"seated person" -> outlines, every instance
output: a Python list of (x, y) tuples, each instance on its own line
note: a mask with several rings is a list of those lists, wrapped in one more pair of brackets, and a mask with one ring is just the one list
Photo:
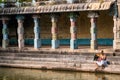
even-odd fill
[(106, 60), (107, 57), (106, 56), (103, 52), (102, 50), (101, 53), (99, 53), (95, 54), (94, 58), (95, 62), (96, 60), (97, 68), (100, 67), (104, 68), (108, 66), (108, 62)]

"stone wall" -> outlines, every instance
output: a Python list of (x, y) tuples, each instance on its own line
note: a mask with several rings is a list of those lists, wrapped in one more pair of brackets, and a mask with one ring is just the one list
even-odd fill
[[(112, 16), (109, 16), (109, 12), (107, 11), (102, 11), (101, 10), (100, 15), (98, 18), (98, 38), (113, 38), (113, 20)], [(87, 13), (89, 12), (80, 12), (80, 14), (77, 19), (76, 23), (77, 29), (77, 34), (78, 38), (90, 38), (90, 20), (87, 16)], [(61, 39), (68, 38), (70, 38), (70, 24), (69, 17), (68, 13), (61, 13), (61, 14), (58, 20), (59, 37)], [(41, 28), (41, 37), (45, 39), (50, 38), (51, 38), (51, 22), (50, 15), (48, 14), (41, 14), (40, 26)], [(28, 17), (27, 15), (24, 21), (25, 35), (26, 38), (34, 38), (33, 25), (34, 27), (32, 16), (29, 15)], [(10, 34), (11, 36), (16, 34), (15, 31), (16, 33), (15, 29), (17, 25), (17, 21), (15, 21), (15, 19), (8, 22), (13, 25), (9, 25), (10, 30)], [(15, 23), (16, 25), (14, 25)], [(12, 22), (13, 21), (15, 22)]]

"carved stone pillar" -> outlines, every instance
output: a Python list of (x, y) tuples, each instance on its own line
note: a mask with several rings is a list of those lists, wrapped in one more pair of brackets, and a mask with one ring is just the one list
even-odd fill
[(114, 50), (120, 49), (120, 19), (115, 16), (113, 18), (114, 23), (113, 32), (114, 34), (113, 47)]
[(18, 29), (17, 27), (18, 37), (18, 45), (19, 49), (25, 48), (24, 47), (24, 29), (23, 24), (24, 20), (23, 22), (24, 18), (23, 16), (18, 16), (16, 17), (18, 24)]
[(70, 29), (71, 36), (70, 45), (70, 49), (77, 49), (78, 47), (77, 38), (77, 34), (76, 21), (76, 16), (78, 16), (74, 13), (70, 13), (70, 20), (71, 24)]
[(41, 43), (40, 34), (40, 28), (39, 21), (40, 23), (39, 19), (40, 17), (36, 15), (33, 16), (34, 22), (34, 32), (35, 36), (34, 41), (34, 48), (36, 49), (41, 47)]
[(52, 48), (55, 49), (59, 47), (58, 32), (58, 30), (57, 26), (58, 28), (57, 24), (57, 20), (58, 16), (56, 14), (52, 14), (51, 16), (52, 28), (51, 26), (52, 39)]
[(114, 25), (113, 30), (114, 36), (113, 45), (113, 49), (116, 50), (120, 50), (120, 5), (119, 0), (118, 0), (118, 4), (116, 1), (114, 6), (114, 8), (113, 6), (114, 12), (113, 17)]
[(3, 37), (2, 44), (2, 48), (6, 49), (8, 47), (9, 41), (8, 36), (9, 30), (8, 32), (7, 21), (10, 20), (6, 17), (3, 17), (1, 18), (3, 26), (2, 31)]
[(90, 46), (92, 50), (98, 49), (97, 38), (97, 19), (99, 16), (97, 12), (90, 12), (88, 15), (89, 19), (90, 17), (91, 27), (90, 31), (91, 35), (91, 42)]

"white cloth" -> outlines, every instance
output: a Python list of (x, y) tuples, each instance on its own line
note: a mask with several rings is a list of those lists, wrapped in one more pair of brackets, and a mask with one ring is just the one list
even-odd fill
[(98, 66), (100, 66), (104, 65), (106, 67), (108, 65), (106, 60), (100, 60), (102, 61), (98, 61), (96, 62)]

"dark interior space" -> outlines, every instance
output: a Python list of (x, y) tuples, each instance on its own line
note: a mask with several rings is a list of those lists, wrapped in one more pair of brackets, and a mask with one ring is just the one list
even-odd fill
[(2, 44), (2, 21), (0, 21), (0, 47)]
[(18, 37), (17, 36), (17, 22), (16, 15), (12, 15), (10, 18), (10, 20), (8, 22), (9, 36), (9, 45), (17, 45), (17, 42), (16, 41)]

